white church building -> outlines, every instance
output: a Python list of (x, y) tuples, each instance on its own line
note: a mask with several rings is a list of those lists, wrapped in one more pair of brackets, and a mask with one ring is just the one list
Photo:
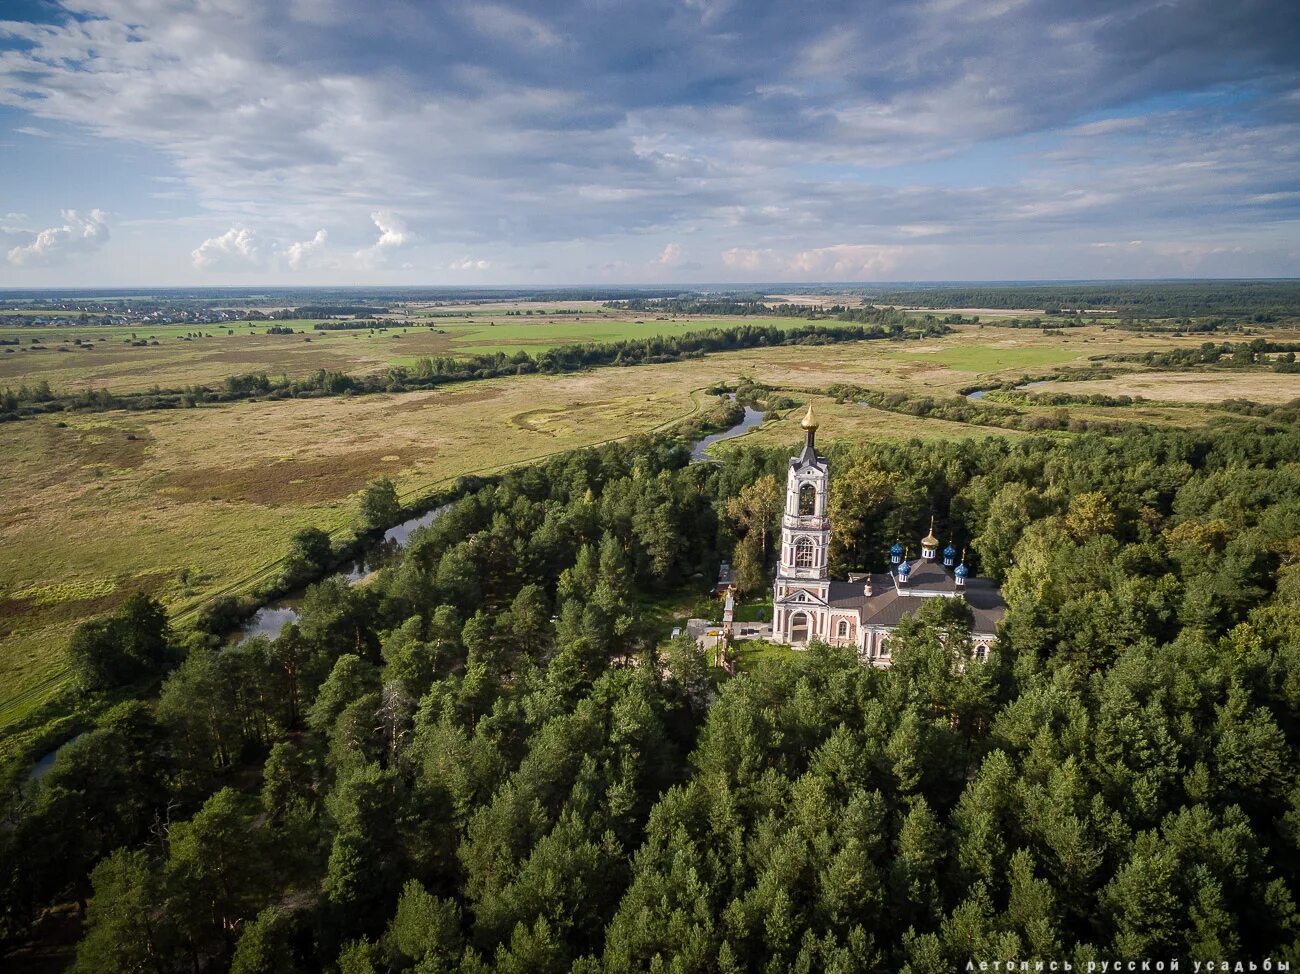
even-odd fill
[(816, 638), (832, 645), (855, 646), (862, 661), (882, 668), (891, 665), (890, 636), (901, 621), (919, 608), (925, 598), (963, 598), (973, 611), (972, 650), (976, 659), (985, 659), (997, 639), (997, 625), (1007, 610), (999, 590), (992, 580), (971, 576), (963, 558), (959, 564), (951, 542), (940, 554), (933, 529), (920, 541), (921, 557), (911, 561), (900, 543), (893, 544), (889, 572), (850, 575), (845, 582), (828, 577), (830, 526), (828, 514), (829, 465), (815, 450), (816, 421), (811, 404), (801, 424), (806, 436), (804, 448), (789, 464), (779, 566), (774, 586), (773, 641), (801, 648)]

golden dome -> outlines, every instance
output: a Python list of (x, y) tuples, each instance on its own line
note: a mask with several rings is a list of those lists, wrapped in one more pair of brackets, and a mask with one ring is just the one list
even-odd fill
[(939, 539), (935, 537), (933, 532), (934, 518), (932, 514), (929, 533), (922, 540), (922, 544), (928, 548), (935, 548), (939, 543)]
[(800, 424), (803, 429), (810, 431), (818, 429), (818, 424), (813, 409), (812, 402), (810, 401), (805, 415)]

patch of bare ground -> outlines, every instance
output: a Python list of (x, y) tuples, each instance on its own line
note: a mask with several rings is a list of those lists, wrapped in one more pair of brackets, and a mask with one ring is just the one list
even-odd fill
[(453, 335), (420, 330), (395, 334), (398, 341), (394, 343), (402, 354), (445, 354), (451, 350)]
[[(103, 420), (82, 426), (53, 422), (22, 429), (23, 434), (34, 432), (45, 462), (31, 471), (27, 482), (29, 489), (38, 492), (57, 487), (65, 491), (71, 482), (84, 482), (87, 476), (96, 477), (112, 472), (136, 470), (145, 464), (154, 439), (145, 424), (127, 420), (120, 422)], [(12, 523), (36, 508), (25, 505), (11, 508), (0, 523)]]
[(470, 384), (457, 389), (441, 391), (432, 404), (443, 405), (454, 405), (487, 402), (501, 398), (505, 393), (505, 388), (499, 385), (493, 386)]
[(270, 505), (311, 504), (344, 498), (361, 489), (386, 464), (408, 465), (417, 460), (431, 458), (437, 450), (404, 451), (395, 455), (390, 449), (380, 448), (312, 458), (291, 458), (235, 467), (209, 466), (173, 471), (158, 480), (159, 489), (189, 500), (232, 501)]
[(396, 416), (439, 408), (443, 406), (490, 402), (501, 397), (504, 391), (501, 387), (492, 387), (476, 384), (469, 384), (463, 387), (448, 391), (440, 391), (434, 396), (423, 393), (413, 395), (401, 394), (396, 395), (387, 411), (390, 416)]
[[(313, 347), (317, 342), (307, 343), (298, 338), (295, 345), (287, 345), (282, 348), (248, 349), (213, 351), (199, 357), (195, 364), (232, 365), (247, 366), (257, 370), (299, 372), (321, 369), (332, 370), (341, 370), (353, 367), (356, 363), (354, 357)], [(285, 341), (296, 341), (292, 337)]]

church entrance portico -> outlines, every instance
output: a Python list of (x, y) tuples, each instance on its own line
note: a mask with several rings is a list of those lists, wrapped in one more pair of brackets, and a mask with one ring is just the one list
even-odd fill
[(790, 618), (789, 639), (791, 643), (800, 644), (806, 644), (810, 637), (810, 620), (807, 614), (803, 612), (794, 612)]

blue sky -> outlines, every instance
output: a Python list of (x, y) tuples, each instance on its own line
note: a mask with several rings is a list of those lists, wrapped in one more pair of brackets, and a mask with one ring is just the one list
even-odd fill
[(1300, 276), (1300, 19), (1292, 1), (924, 0), (909, 3), (700, 0), (541, 3), (308, 0), (4, 0), (0, 19), (0, 286), (199, 284), (496, 284)]

